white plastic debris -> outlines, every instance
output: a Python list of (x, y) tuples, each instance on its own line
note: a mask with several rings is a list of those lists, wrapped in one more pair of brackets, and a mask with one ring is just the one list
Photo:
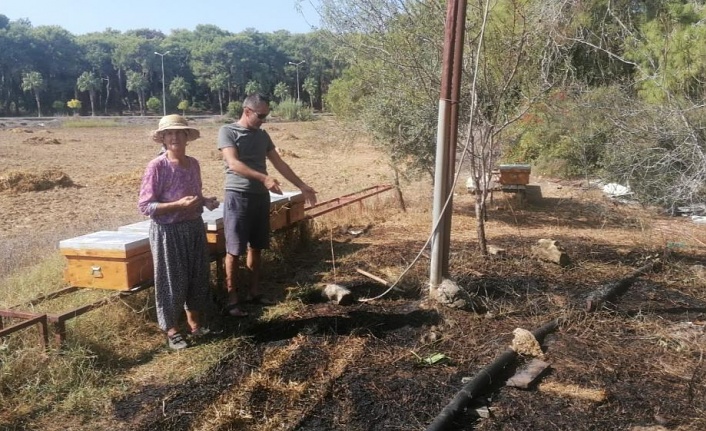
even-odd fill
[(615, 197), (627, 196), (632, 194), (631, 190), (627, 187), (616, 183), (609, 183), (604, 185), (602, 189), (604, 193), (610, 196)]

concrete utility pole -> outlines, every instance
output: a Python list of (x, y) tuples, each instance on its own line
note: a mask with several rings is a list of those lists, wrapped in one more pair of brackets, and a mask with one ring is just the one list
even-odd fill
[(458, 124), (458, 106), (460, 95), (460, 85), (463, 51), (463, 42), (465, 30), (466, 0), (450, 0), (447, 4), (447, 16), (446, 21), (438, 121), (436, 159), (433, 206), (433, 219), (431, 249), (430, 286), (432, 290), (437, 288), (443, 277), (448, 275), (452, 201), (453, 169), (455, 165), (455, 152)]
[(162, 86), (163, 94), (162, 92), (163, 111), (163, 115), (166, 116), (166, 104), (165, 83), (164, 61), (164, 56), (168, 54), (169, 54), (170, 51), (166, 51), (165, 53), (153, 52), (157, 55), (161, 57), (162, 82)]
[(291, 65), (295, 65), (296, 69), (296, 75), (297, 95), (297, 103), (299, 103), (300, 97), (299, 75), (299, 66), (307, 61), (303, 60), (297, 63), (289, 61), (290, 66)]

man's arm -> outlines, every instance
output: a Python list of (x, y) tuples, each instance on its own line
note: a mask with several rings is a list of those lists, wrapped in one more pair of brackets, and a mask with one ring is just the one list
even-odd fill
[(294, 172), (291, 168), (280, 156), (276, 149), (268, 151), (267, 156), (275, 169), (279, 172), (290, 182), (301, 190), (304, 196), (305, 200), (309, 205), (313, 205), (317, 202), (316, 191), (301, 180)]
[(274, 178), (268, 175), (263, 174), (249, 167), (239, 159), (237, 149), (234, 147), (226, 147), (221, 149), (222, 155), (230, 170), (245, 178), (251, 179), (262, 182), (268, 190), (272, 191), (273, 193), (282, 194), (278, 181)]

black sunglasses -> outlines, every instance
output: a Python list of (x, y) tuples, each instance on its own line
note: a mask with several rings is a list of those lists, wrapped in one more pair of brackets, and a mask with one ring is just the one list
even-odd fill
[(246, 108), (248, 109), (252, 112), (255, 113), (258, 119), (262, 120), (266, 119), (269, 114), (263, 114), (259, 113), (251, 108)]

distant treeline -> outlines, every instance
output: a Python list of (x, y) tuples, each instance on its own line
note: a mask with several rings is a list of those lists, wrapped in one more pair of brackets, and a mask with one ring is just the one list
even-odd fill
[(321, 95), (332, 81), (334, 72), (333, 56), (322, 33), (293, 34), (287, 31), (261, 33), (253, 29), (232, 33), (211, 25), (199, 25), (193, 30), (175, 30), (168, 36), (157, 30), (139, 29), (124, 32), (108, 29), (102, 32), (75, 36), (59, 26), (34, 26), (27, 20), (12, 21), (0, 13), (0, 116), (57, 115), (77, 112), (86, 115), (145, 114), (149, 109), (162, 113), (163, 87), (167, 111), (172, 112), (185, 108), (197, 112), (222, 113), (231, 101), (240, 102), (248, 92), (259, 91), (272, 96), (277, 100), (290, 97), (315, 107), (321, 107)]

